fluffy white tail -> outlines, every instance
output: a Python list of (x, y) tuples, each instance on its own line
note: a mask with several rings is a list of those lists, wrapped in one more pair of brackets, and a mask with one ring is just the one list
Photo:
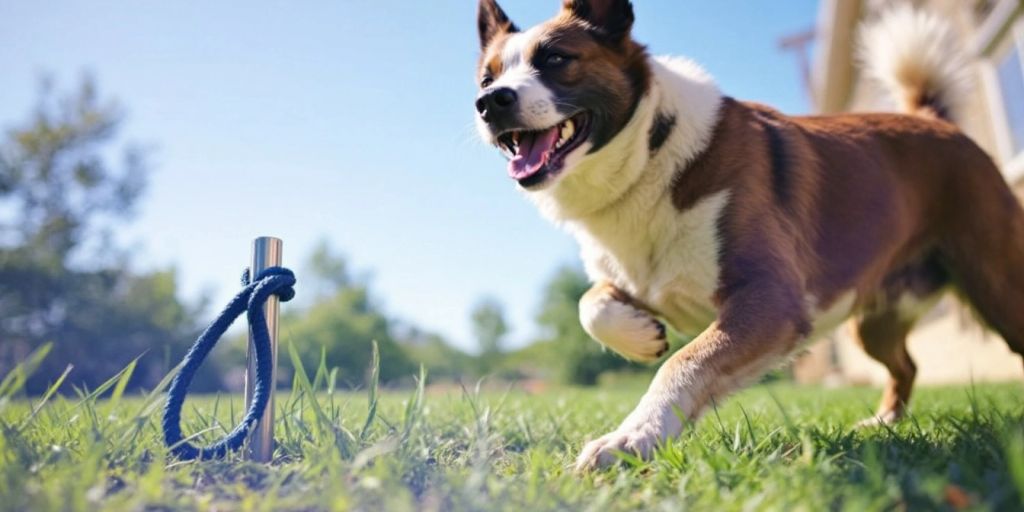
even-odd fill
[(955, 122), (972, 87), (969, 60), (950, 23), (933, 13), (915, 9), (906, 2), (885, 10), (878, 19), (863, 26), (859, 33), (859, 57), (866, 76), (878, 81), (890, 94), (904, 113), (940, 118)]

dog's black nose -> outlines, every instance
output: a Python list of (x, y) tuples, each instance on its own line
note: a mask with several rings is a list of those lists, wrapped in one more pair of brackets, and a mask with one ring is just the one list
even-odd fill
[(516, 92), (509, 88), (498, 88), (500, 89), (489, 90), (480, 95), (476, 102), (476, 108), (478, 112), (485, 120), (489, 120), (489, 117), (509, 111), (517, 104), (518, 98)]

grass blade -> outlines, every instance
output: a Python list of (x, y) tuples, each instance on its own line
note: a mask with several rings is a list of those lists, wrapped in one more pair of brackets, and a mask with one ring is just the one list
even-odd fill
[(371, 374), (368, 389), (368, 414), (359, 436), (360, 441), (364, 441), (367, 437), (371, 426), (376, 416), (378, 404), (378, 393), (380, 369), (380, 356), (378, 344), (375, 339), (372, 344)]
[(403, 444), (407, 441), (413, 428), (418, 422), (422, 414), (425, 390), (425, 385), (427, 374), (425, 367), (421, 364), (415, 393), (406, 406), (403, 423), (403, 429), (402, 440)]
[(73, 368), (73, 365), (69, 364), (55, 382), (48, 388), (39, 401), (33, 408), (29, 416), (24, 419), (18, 429), (20, 431), (30, 424), (40, 411), (61, 386)]
[(320, 433), (329, 429), (330, 421), (324, 413), (316, 399), (315, 392), (305, 370), (300, 357), (293, 343), (289, 342), (288, 345), (289, 353), (294, 369), (295, 375), (294, 382), (302, 393), (307, 397), (317, 419), (317, 427)]
[(84, 395), (76, 406), (79, 407), (87, 403), (92, 403), (96, 401), (99, 396), (105, 393), (116, 385), (122, 388), (121, 391), (123, 392), (122, 382), (127, 383), (135, 369), (138, 361), (141, 356), (139, 356), (109, 379), (93, 390)]
[(109, 409), (113, 410), (116, 409), (133, 374), (137, 366), (138, 358), (134, 359), (136, 360), (131, 361), (127, 367), (122, 371), (120, 377), (117, 382), (108, 401)]
[(26, 360), (14, 367), (4, 378), (0, 383), (0, 405), (4, 400), (9, 398), (20, 391), (24, 386), (27, 381), (28, 377), (32, 375), (47, 356), (53, 347), (53, 343), (46, 343), (37, 349), (28, 356)]

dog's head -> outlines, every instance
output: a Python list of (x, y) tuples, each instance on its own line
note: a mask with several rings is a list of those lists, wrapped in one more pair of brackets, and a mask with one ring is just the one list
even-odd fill
[(478, 22), (482, 52), (477, 76), (480, 88), (476, 103), (478, 129), (485, 140), (501, 149), (509, 157), (508, 172), (522, 187), (531, 190), (544, 188), (569, 172), (589, 155), (598, 151), (614, 138), (630, 120), (640, 99), (647, 90), (650, 78), (645, 48), (632, 40), (630, 32), (635, 18), (630, 0), (564, 0), (561, 11), (553, 19), (521, 32), (494, 0), (480, 0)]

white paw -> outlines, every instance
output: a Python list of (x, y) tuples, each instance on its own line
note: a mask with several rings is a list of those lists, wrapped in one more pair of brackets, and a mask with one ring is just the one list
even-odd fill
[(856, 428), (871, 428), (883, 426), (892, 425), (898, 422), (902, 419), (903, 415), (900, 411), (890, 410), (878, 414), (875, 416), (862, 420), (856, 424)]
[(622, 453), (630, 454), (645, 460), (649, 459), (658, 445), (663, 439), (659, 429), (650, 427), (643, 427), (636, 429), (618, 430), (603, 436), (586, 444), (576, 461), (575, 468), (577, 472), (583, 472), (610, 466), (620, 460)]
[(653, 362), (660, 358), (669, 348), (665, 326), (648, 313), (609, 297), (598, 301), (591, 307), (581, 308), (580, 315), (582, 325), (590, 336), (627, 359), (640, 362)]

